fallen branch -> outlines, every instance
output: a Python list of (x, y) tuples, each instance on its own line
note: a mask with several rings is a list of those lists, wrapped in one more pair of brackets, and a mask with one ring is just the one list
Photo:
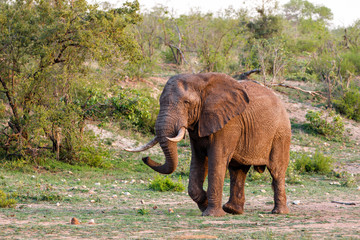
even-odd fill
[(352, 203), (343, 202), (335, 201), (331, 201), (331, 203), (334, 203), (346, 205), (355, 205), (357, 204), (350, 202)]
[(293, 89), (309, 94), (313, 96), (317, 96), (323, 99), (325, 99), (327, 98), (323, 96), (320, 91), (315, 91), (305, 90), (301, 88), (288, 85), (287, 85), (283, 83), (279, 83), (277, 84), (271, 84), (271, 86), (278, 86), (287, 88), (292, 89)]

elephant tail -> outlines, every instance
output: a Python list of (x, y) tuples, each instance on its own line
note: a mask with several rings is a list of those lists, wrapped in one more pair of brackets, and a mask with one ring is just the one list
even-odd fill
[(260, 173), (263, 173), (265, 171), (266, 167), (266, 165), (263, 165), (259, 166), (253, 166), (256, 171)]

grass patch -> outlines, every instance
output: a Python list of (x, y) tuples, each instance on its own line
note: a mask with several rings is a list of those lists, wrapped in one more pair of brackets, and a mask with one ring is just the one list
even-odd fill
[(149, 188), (153, 190), (162, 192), (169, 191), (180, 192), (184, 191), (185, 188), (181, 181), (181, 177), (180, 175), (177, 182), (175, 182), (168, 177), (170, 176), (163, 177), (159, 175), (156, 175), (149, 185)]

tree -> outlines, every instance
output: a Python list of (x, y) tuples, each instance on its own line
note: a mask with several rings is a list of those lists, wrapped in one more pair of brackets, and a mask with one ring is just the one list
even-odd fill
[(89, 4), (84, 0), (30, 0), (20, 1), (0, 0), (0, 81), (5, 100), (11, 108), (10, 119), (0, 140), (0, 147), (5, 150), (7, 154), (23, 156), (30, 153), (34, 155), (45, 146), (44, 139), (49, 139), (53, 144), (53, 150), (62, 153), (63, 158), (69, 160), (76, 155), (76, 148), (79, 143), (81, 130), (83, 127), (85, 103), (90, 96), (78, 99), (76, 97), (84, 86), (80, 87), (76, 84), (83, 79), (88, 69), (86, 63), (96, 59), (99, 63), (104, 64), (121, 59), (131, 62), (139, 60), (141, 56), (135, 39), (128, 30), (128, 26), (136, 23), (141, 19), (138, 13), (139, 5), (137, 1), (125, 3), (122, 8), (104, 10), (100, 10), (98, 6)]

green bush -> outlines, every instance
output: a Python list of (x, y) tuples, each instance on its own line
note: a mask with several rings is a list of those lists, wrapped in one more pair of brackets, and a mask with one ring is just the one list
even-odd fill
[(170, 191), (181, 192), (185, 190), (184, 186), (181, 181), (181, 176), (179, 176), (178, 181), (179, 182), (173, 182), (173, 180), (168, 177), (170, 176), (163, 177), (159, 175), (157, 175), (151, 182), (149, 185), (149, 188), (153, 190), (162, 192), (166, 191)]
[(330, 140), (341, 141), (344, 137), (344, 135), (345, 129), (343, 120), (340, 115), (336, 114), (334, 111), (330, 111), (326, 116), (323, 111), (308, 111), (305, 117), (306, 117), (307, 121), (309, 122), (307, 126), (312, 130), (319, 134), (323, 135), (326, 139)]
[(360, 121), (360, 94), (359, 89), (354, 88), (356, 89), (351, 89), (345, 92), (344, 96), (333, 101), (333, 104), (336, 110), (340, 113), (346, 116), (347, 118), (352, 119), (356, 121)]
[(0, 208), (13, 208), (15, 207), (17, 202), (16, 201), (16, 200), (12, 198), (4, 192), (1, 189), (0, 191)]
[(330, 157), (324, 156), (321, 152), (317, 151), (316, 151), (314, 155), (308, 155), (307, 153), (303, 153), (291, 152), (291, 157), (294, 162), (294, 169), (300, 173), (313, 173), (311, 172), (317, 173), (326, 174), (332, 171), (333, 167), (333, 164), (334, 160)]

